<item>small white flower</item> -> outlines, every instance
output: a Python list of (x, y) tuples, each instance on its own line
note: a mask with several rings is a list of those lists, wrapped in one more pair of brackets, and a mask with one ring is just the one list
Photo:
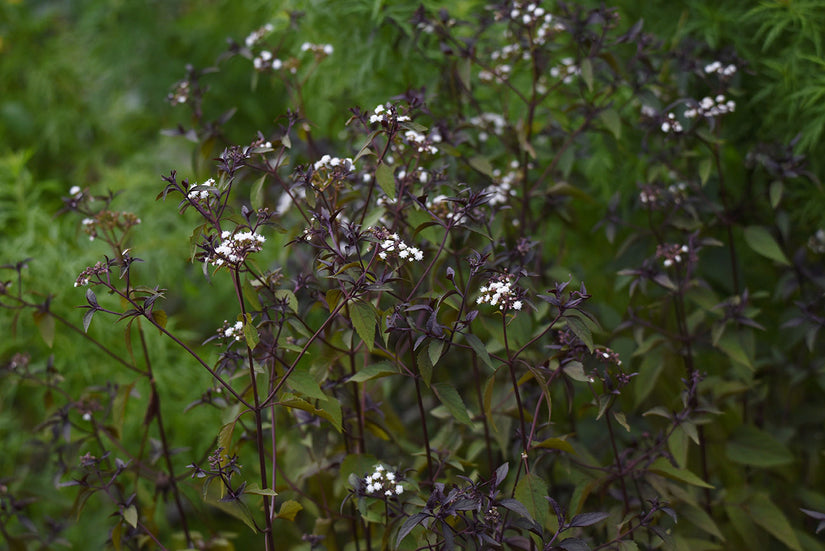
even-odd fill
[(73, 196), (77, 195), (81, 193), (81, 189), (80, 187), (75, 185), (76, 186), (72, 186), (69, 191), (69, 194)]

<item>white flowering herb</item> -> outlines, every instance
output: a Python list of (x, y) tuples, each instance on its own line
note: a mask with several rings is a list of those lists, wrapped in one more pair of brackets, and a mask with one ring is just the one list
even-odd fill
[(243, 331), (244, 325), (242, 321), (237, 321), (233, 324), (229, 324), (227, 320), (224, 320), (224, 325), (216, 331), (221, 338), (232, 339), (235, 341), (241, 341), (244, 337), (244, 333)]
[(393, 257), (411, 262), (415, 262), (423, 260), (423, 252), (416, 247), (408, 245), (401, 239), (397, 233), (391, 233), (385, 228), (372, 228), (374, 236), (378, 239), (378, 255), (380, 259), (385, 261)]
[(320, 171), (325, 169), (329, 170), (333, 170), (337, 169), (347, 173), (355, 170), (355, 166), (352, 158), (344, 158), (332, 157), (329, 155), (324, 155), (320, 160), (314, 163), (314, 167), (315, 171)]
[(685, 111), (684, 116), (688, 118), (704, 117), (710, 119), (725, 114), (733, 112), (736, 106), (735, 101), (727, 99), (724, 95), (719, 94), (713, 98), (709, 97), (705, 97), (696, 103), (695, 107), (689, 109)]
[(211, 264), (218, 267), (228, 264), (236, 265), (242, 263), (248, 254), (253, 252), (257, 252), (261, 250), (261, 245), (266, 241), (265, 237), (255, 232), (249, 231), (244, 231), (238, 232), (236, 228), (236, 232), (223, 231), (221, 235), (221, 244), (214, 249), (214, 254), (207, 259)]
[(209, 200), (209, 190), (206, 188), (215, 186), (215, 180), (211, 178), (200, 185), (193, 186), (188, 190), (187, 198), (194, 203), (195, 202), (203, 202)]
[[(392, 116), (394, 112), (390, 104), (379, 104), (374, 110), (369, 120), (371, 124), (377, 123), (392, 124)], [(395, 114), (395, 122), (408, 122), (412, 119), (408, 116)]]
[(490, 279), (487, 284), (479, 288), (479, 296), (476, 300), (476, 304), (488, 304), (498, 308), (503, 311), (510, 310), (520, 311), (524, 306), (523, 299), (524, 291), (514, 285), (511, 274), (499, 274)]
[(373, 469), (373, 472), (359, 480), (363, 485), (363, 491), (369, 496), (387, 498), (401, 495), (404, 490), (403, 486), (398, 482), (401, 478), (397, 472), (390, 471), (381, 464), (377, 464)]

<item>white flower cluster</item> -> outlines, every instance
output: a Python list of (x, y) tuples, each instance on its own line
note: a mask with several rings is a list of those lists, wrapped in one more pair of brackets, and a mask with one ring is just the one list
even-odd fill
[[(370, 123), (391, 123), (390, 117), (391, 113), (389, 104), (379, 104), (374, 110), (372, 115), (370, 117)], [(399, 115), (395, 117), (397, 122), (407, 122), (411, 120), (409, 116)]]
[(315, 44), (308, 42), (304, 42), (301, 46), (301, 52), (311, 51), (317, 55), (322, 54), (326, 56), (332, 55), (334, 49), (332, 45), (328, 44)]
[(512, 20), (530, 26), (536, 26), (534, 40), (535, 44), (544, 44), (546, 41), (551, 31), (563, 30), (563, 26), (560, 22), (555, 22), (553, 16), (535, 2), (528, 3), (526, 6), (522, 3), (517, 2), (515, 6), (510, 11), (509, 15)]
[(550, 68), (550, 75), (554, 78), (561, 78), (563, 83), (568, 84), (572, 82), (575, 76), (580, 75), (581, 71), (580, 67), (576, 65), (573, 58), (568, 57), (561, 59), (561, 66)]
[(236, 341), (241, 341), (244, 337), (243, 329), (244, 325), (242, 321), (237, 321), (231, 325), (225, 319), (223, 327), (219, 328), (217, 332), (220, 337), (233, 339)]
[(687, 118), (703, 117), (710, 118), (735, 111), (735, 102), (732, 100), (727, 100), (725, 96), (720, 94), (714, 98), (708, 97), (704, 97), (695, 108), (692, 108), (685, 111), (684, 116)]
[(173, 106), (186, 103), (188, 101), (191, 90), (190, 88), (190, 84), (186, 79), (176, 84), (174, 92), (168, 94), (167, 99)]
[(456, 203), (448, 200), (450, 198), (446, 195), (440, 194), (427, 201), (427, 208), (432, 212), (439, 216), (443, 216), (446, 220), (450, 221), (454, 220), (456, 224), (460, 223), (468, 216), (462, 207), (458, 211), (454, 210)]
[[(491, 130), (495, 135), (502, 135), (506, 127), (506, 121), (502, 115), (497, 113), (481, 113), (483, 114), (471, 118), (469, 122), (474, 126)], [(483, 142), (488, 139), (488, 135), (486, 131), (481, 131), (479, 134), (479, 140)]]
[(479, 291), (480, 295), (476, 301), (477, 305), (486, 303), (498, 307), (502, 310), (512, 309), (517, 311), (522, 309), (524, 303), (520, 299), (520, 290), (512, 284), (511, 277), (507, 274), (501, 274), (489, 280), (487, 285), (480, 287)]
[(79, 186), (75, 185), (70, 188), (69, 193), (74, 199), (78, 199), (82, 197), (83, 193), (82, 189)]
[(262, 50), (259, 55), (253, 58), (253, 65), (256, 70), (263, 71), (270, 69), (275, 70), (280, 70), (284, 65), (283, 61), (277, 58), (275, 58), (271, 52), (267, 50)]
[(214, 251), (216, 255), (208, 259), (214, 266), (222, 266), (228, 263), (237, 264), (243, 261), (248, 253), (261, 251), (261, 245), (266, 241), (265, 236), (249, 231), (235, 233), (228, 231), (223, 231), (221, 235), (222, 243)]
[(646, 104), (642, 104), (640, 111), (642, 116), (649, 118), (654, 118), (657, 116), (657, 112), (655, 108)]
[(819, 228), (814, 235), (809, 238), (808, 242), (808, 246), (814, 253), (819, 254), (825, 253), (825, 230)]
[(332, 157), (329, 155), (324, 155), (321, 159), (314, 164), (314, 168), (317, 172), (322, 169), (328, 169), (332, 170), (338, 168), (347, 172), (351, 172), (355, 170), (355, 167), (352, 158), (344, 158)]
[(512, 67), (508, 64), (501, 64), (494, 71), (482, 70), (479, 73), (479, 79), (483, 81), (494, 81), (501, 84), (509, 76), (512, 71)]
[(724, 65), (719, 61), (714, 61), (704, 67), (704, 73), (709, 74), (716, 73), (724, 77), (731, 76), (737, 72), (737, 67), (732, 64)]
[(379, 251), (378, 255), (381, 260), (387, 260), (388, 257), (395, 256), (402, 260), (415, 261), (421, 261), (423, 258), (423, 253), (420, 249), (408, 245), (402, 241), (397, 233), (389, 234), (386, 229), (374, 230), (375, 235), (380, 239), (378, 246)]
[(247, 36), (245, 40), (245, 44), (247, 47), (251, 47), (258, 43), (266, 34), (271, 33), (274, 29), (273, 25), (268, 23), (262, 27), (254, 31)]
[(687, 245), (662, 245), (658, 247), (657, 256), (663, 258), (663, 263), (664, 267), (668, 268), (683, 261), (683, 256), (691, 251)]
[(501, 170), (497, 169), (493, 170), (493, 176), (499, 181), (485, 188), (484, 193), (489, 194), (488, 205), (492, 207), (498, 205), (506, 204), (512, 196), (516, 195), (516, 191), (513, 186), (518, 180), (520, 176), (518, 169), (520, 164), (516, 161), (511, 161), (510, 166), (511, 170), (502, 176)]
[[(209, 196), (209, 191), (206, 189), (194, 189), (198, 186), (192, 186), (187, 194), (187, 198), (191, 201), (195, 202), (208, 200)], [(203, 186), (215, 186), (215, 181), (212, 177), (200, 185)]]
[(661, 125), (661, 131), (665, 133), (681, 133), (683, 130), (681, 123), (677, 120), (675, 114), (671, 112), (667, 114), (667, 118)]
[(441, 141), (441, 135), (435, 132), (431, 138), (429, 138), (422, 133), (412, 130), (407, 130), (404, 134), (404, 138), (412, 145), (416, 146), (419, 153), (437, 154), (438, 150), (432, 143), (435, 142), (437, 143)]
[(402, 494), (404, 490), (403, 486), (399, 483), (399, 477), (397, 473), (387, 470), (383, 465), (379, 464), (374, 467), (373, 472), (364, 478), (365, 488), (366, 493), (376, 496), (383, 496), (387, 497), (398, 496)]

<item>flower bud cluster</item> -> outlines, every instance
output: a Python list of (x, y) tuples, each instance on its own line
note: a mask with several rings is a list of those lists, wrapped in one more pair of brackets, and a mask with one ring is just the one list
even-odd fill
[(478, 76), (480, 80), (488, 82), (493, 81), (501, 83), (508, 78), (512, 71), (511, 65), (507, 64), (498, 65), (493, 71), (484, 69), (480, 71)]
[(518, 182), (520, 178), (519, 165), (518, 161), (512, 161), (510, 164), (510, 171), (503, 175), (500, 169), (493, 170), (493, 177), (497, 179), (497, 182), (485, 188), (484, 193), (489, 194), (488, 205), (492, 207), (499, 205), (505, 205), (511, 197), (517, 195), (513, 185)]
[(404, 133), (404, 137), (408, 143), (416, 147), (419, 153), (437, 154), (438, 150), (432, 143), (437, 143), (441, 141), (441, 135), (435, 132), (430, 139), (422, 133), (412, 130), (408, 130)]
[(98, 237), (100, 231), (106, 232), (117, 229), (125, 231), (132, 227), (141, 223), (141, 219), (134, 214), (129, 212), (122, 212), (106, 210), (102, 210), (95, 214), (94, 217), (87, 217), (82, 220), (82, 230), (89, 235), (89, 240), (92, 241)]
[(668, 244), (658, 245), (657, 248), (656, 257), (662, 259), (662, 262), (665, 268), (669, 268), (684, 261), (689, 258), (690, 249), (688, 245)]
[(516, 1), (513, 5), (507, 15), (512, 21), (535, 29), (533, 37), (533, 42), (537, 44), (545, 44), (552, 31), (559, 31), (564, 29), (563, 24), (554, 19), (553, 15), (547, 12), (544, 8), (540, 6), (540, 2), (520, 2)]
[(735, 111), (735, 102), (732, 100), (727, 100), (725, 96), (720, 94), (714, 98), (704, 97), (695, 107), (685, 111), (684, 116), (690, 119), (698, 117), (712, 118), (724, 114)]
[(97, 262), (94, 266), (88, 267), (80, 273), (75, 282), (73, 287), (83, 286), (87, 285), (92, 278), (109, 272), (108, 265), (102, 262)]
[(227, 320), (224, 320), (222, 327), (217, 330), (218, 337), (229, 339), (234, 339), (234, 341), (241, 341), (244, 337), (243, 329), (244, 325), (242, 321), (237, 321), (233, 324), (229, 324)]
[(332, 157), (329, 155), (324, 155), (321, 159), (314, 164), (314, 168), (317, 172), (323, 169), (333, 170), (337, 169), (347, 173), (354, 171), (355, 167), (352, 158), (344, 158)]
[(581, 75), (581, 70), (579, 66), (575, 64), (574, 59), (569, 57), (565, 58), (561, 59), (561, 66), (554, 67), (550, 69), (550, 75), (554, 78), (561, 78), (563, 83), (568, 84), (572, 82), (575, 76)]
[(186, 103), (190, 97), (191, 91), (191, 87), (188, 80), (183, 80), (176, 83), (174, 91), (168, 94), (167, 101), (173, 106)]
[(263, 236), (252, 231), (238, 232), (223, 231), (221, 235), (222, 243), (214, 249), (214, 255), (207, 260), (214, 266), (222, 266), (227, 263), (234, 264), (239, 264), (246, 258), (247, 254), (260, 251), (262, 245), (267, 239)]
[(315, 44), (308, 42), (304, 42), (301, 46), (301, 51), (303, 52), (310, 51), (314, 53), (318, 56), (328, 56), (332, 54), (334, 50), (333, 46), (329, 44)]
[(680, 133), (684, 130), (681, 124), (676, 118), (676, 115), (672, 112), (667, 114), (666, 119), (661, 125), (661, 131), (665, 133)]
[(199, 186), (191, 186), (187, 194), (187, 198), (192, 202), (207, 201), (209, 198), (209, 190), (204, 188), (207, 186), (211, 187), (215, 185), (215, 181), (212, 177)]
[(274, 26), (269, 23), (252, 32), (246, 37), (245, 42), (246, 47), (250, 48), (255, 45), (263, 39), (266, 35), (270, 33), (274, 30)]
[(814, 235), (809, 238), (808, 243), (808, 247), (815, 253), (820, 254), (825, 253), (825, 230), (819, 228)]
[(737, 67), (732, 64), (724, 65), (719, 61), (714, 61), (704, 67), (704, 72), (707, 74), (711, 74), (716, 73), (723, 77), (727, 77), (731, 76), (737, 72)]
[(404, 490), (403, 486), (399, 483), (400, 477), (397, 473), (386, 469), (383, 465), (377, 464), (374, 468), (373, 472), (363, 478), (364, 490), (367, 494), (378, 497), (380, 496), (387, 497), (400, 496)]
[(408, 245), (402, 241), (397, 233), (391, 233), (385, 228), (373, 228), (373, 233), (378, 240), (378, 255), (381, 260), (386, 260), (390, 257), (396, 257), (402, 260), (406, 260), (410, 262), (419, 261), (423, 260), (423, 253), (420, 249)]
[(487, 284), (479, 288), (480, 295), (476, 300), (477, 305), (486, 303), (492, 306), (496, 306), (503, 311), (508, 310), (521, 310), (523, 306), (522, 296), (524, 291), (513, 285), (511, 274), (499, 274), (489, 280)]
[(284, 67), (284, 63), (280, 58), (275, 58), (271, 52), (267, 50), (262, 50), (258, 55), (253, 58), (253, 66), (258, 71), (264, 71), (271, 69), (277, 71)]
[(376, 123), (389, 124), (393, 123), (393, 117), (396, 122), (407, 122), (411, 120), (410, 116), (402, 115), (398, 115), (392, 107), (388, 104), (380, 104), (374, 108), (373, 114), (370, 117), (369, 122), (372, 124)]
[(472, 125), (482, 129), (479, 133), (478, 137), (481, 142), (485, 142), (489, 136), (486, 130), (490, 130), (496, 135), (502, 135), (506, 127), (506, 122), (503, 116), (497, 113), (483, 113), (480, 115), (472, 117), (469, 121)]

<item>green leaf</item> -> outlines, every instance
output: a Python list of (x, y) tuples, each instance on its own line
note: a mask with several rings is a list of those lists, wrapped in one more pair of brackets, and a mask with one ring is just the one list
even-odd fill
[(262, 489), (258, 483), (254, 483), (249, 485), (244, 488), (244, 493), (251, 494), (266, 496), (274, 497), (279, 494), (270, 488)]
[(710, 158), (706, 158), (701, 161), (699, 165), (699, 174), (702, 187), (706, 184), (710, 176), (712, 170), (713, 164), (712, 160)]
[(472, 348), (481, 361), (493, 371), (495, 371), (495, 366), (492, 361), (486, 348), (479, 338), (475, 334), (467, 333), (463, 335), (467, 342)]
[(55, 335), (55, 320), (53, 316), (47, 312), (34, 311), (33, 314), (33, 318), (41, 336), (48, 347), (52, 349)]
[(245, 339), (247, 345), (250, 349), (254, 349), (257, 344), (258, 344), (259, 340), (258, 330), (252, 322), (251, 317), (247, 314), (248, 321), (244, 324), (243, 329)]
[(471, 167), (482, 174), (491, 178), (493, 178), (493, 167), (489, 160), (485, 157), (481, 156), (476, 156), (469, 159), (469, 163)]
[(313, 414), (330, 422), (338, 432), (342, 432), (342, 418), (340, 406), (337, 400), (330, 398), (319, 402), (320, 407), (316, 407), (303, 399), (290, 394), (278, 403), (283, 406), (302, 410)]
[(303, 506), (296, 501), (292, 500), (287, 500), (281, 504), (280, 508), (275, 518), (285, 519), (293, 522), (297, 514), (297, 513), (303, 510)]
[[(121, 551), (122, 547), (122, 541), (123, 521), (121, 518), (112, 529), (111, 538), (112, 545), (115, 551)], [(19, 550), (26, 551), (26, 546), (24, 545), (21, 547), (16, 547), (10, 543), (9, 551), (15, 551)]]
[(544, 527), (549, 519), (549, 504), (546, 499), (547, 493), (547, 484), (542, 478), (533, 473), (529, 473), (522, 478), (517, 485), (515, 491), (515, 498), (523, 504), (532, 517), (540, 526)]
[(437, 365), (442, 353), (444, 346), (444, 341), (440, 340), (432, 340), (429, 344), (427, 348), (428, 353), (431, 364), (433, 366)]
[(689, 444), (689, 437), (681, 425), (678, 425), (669, 437), (667, 443), (669, 449), (675, 461), (680, 467), (687, 467), (687, 456)]
[(750, 359), (739, 341), (737, 334), (729, 334), (727, 333), (720, 337), (716, 345), (721, 350), (732, 360), (747, 367), (752, 371), (755, 369)]
[(295, 391), (301, 393), (307, 397), (322, 400), (326, 400), (327, 396), (322, 391), (319, 384), (312, 375), (309, 370), (308, 362), (300, 362), (287, 379), (287, 385)]
[(160, 328), (165, 328), (168, 320), (168, 317), (164, 309), (153, 309), (151, 313), (151, 318), (157, 323)]
[(455, 387), (448, 383), (437, 383), (432, 385), (432, 388), (441, 402), (447, 409), (456, 421), (471, 427), (473, 422), (467, 412), (467, 409)]
[(566, 452), (572, 454), (576, 454), (575, 450), (571, 444), (565, 440), (558, 438), (548, 438), (537, 444), (533, 444), (533, 448), (538, 448), (555, 449)]
[(593, 382), (593, 379), (585, 373), (583, 364), (581, 362), (574, 360), (564, 365), (564, 373), (574, 380), (581, 382)]
[(380, 362), (378, 363), (365, 366), (358, 370), (358, 372), (349, 378), (349, 382), (361, 383), (366, 381), (391, 375), (398, 374), (398, 370), (393, 366), (387, 362)]
[(686, 469), (681, 469), (673, 467), (665, 458), (658, 458), (648, 469), (650, 472), (675, 480), (687, 483), (692, 485), (712, 489), (715, 488), (690, 471)]
[(745, 504), (747, 510), (752, 520), (787, 546), (795, 551), (802, 551), (801, 547), (794, 531), (787, 519), (780, 509), (773, 503), (767, 495), (763, 494), (757, 494)]
[(356, 331), (367, 346), (369, 351), (374, 350), (375, 330), (377, 323), (377, 314), (372, 304), (359, 300), (349, 304), (348, 308), (351, 321)]
[(581, 63), (580, 68), (581, 75), (589, 91), (593, 91), (593, 68), (591, 60), (588, 58), (584, 58)]
[(570, 330), (587, 346), (588, 350), (592, 353), (594, 349), (594, 343), (590, 329), (578, 318), (566, 315), (565, 320)]
[(613, 415), (616, 420), (627, 432), (631, 432), (631, 428), (627, 422), (625, 414), (621, 412), (613, 412)]
[(616, 109), (609, 108), (599, 112), (599, 117), (608, 129), (618, 141), (621, 136), (621, 121)]
[(414, 352), (416, 355), (418, 371), (421, 376), (424, 383), (429, 387), (431, 383), (433, 366), (431, 364), (428, 351), (423, 347), (416, 352)]
[(290, 290), (286, 289), (279, 289), (274, 292), (274, 296), (276, 300), (286, 301), (289, 307), (294, 313), (298, 313), (298, 300), (294, 293)]
[(745, 240), (749, 247), (759, 254), (789, 267), (790, 263), (778, 243), (766, 228), (759, 226), (750, 226), (744, 229)]
[(387, 196), (392, 200), (396, 198), (395, 180), (393, 168), (389, 165), (382, 163), (376, 169), (376, 179), (379, 185)]
[(680, 510), (680, 518), (684, 518), (691, 523), (705, 532), (717, 538), (722, 541), (726, 539), (712, 518), (705, 511), (698, 507), (686, 503), (684, 508)]
[(250, 192), (250, 203), (253, 209), (257, 211), (263, 207), (264, 201), (264, 185), (267, 175), (263, 174), (253, 185)]
[(742, 425), (736, 429), (726, 444), (726, 456), (732, 461), (742, 464), (765, 468), (776, 467), (793, 463), (794, 457), (790, 450), (770, 434), (751, 425)]
[(770, 201), (772, 208), (776, 209), (781, 201), (783, 193), (783, 185), (782, 181), (775, 181), (770, 185), (769, 192)]
[(733, 505), (725, 505), (725, 511), (727, 516), (735, 530), (744, 541), (746, 545), (745, 549), (759, 549), (761, 546), (758, 536), (758, 530), (749, 516), (741, 507)]
[[(229, 458), (232, 454), (232, 449), (231, 445), (232, 441), (232, 437), (235, 425), (235, 421), (226, 424), (221, 427), (217, 440), (217, 447), (223, 448), (221, 459), (221, 465), (227, 465)], [(203, 489), (206, 490), (206, 485)]]
[(125, 521), (133, 528), (137, 528), (138, 514), (137, 510), (134, 505), (130, 505), (129, 507), (124, 510), (122, 514)]

